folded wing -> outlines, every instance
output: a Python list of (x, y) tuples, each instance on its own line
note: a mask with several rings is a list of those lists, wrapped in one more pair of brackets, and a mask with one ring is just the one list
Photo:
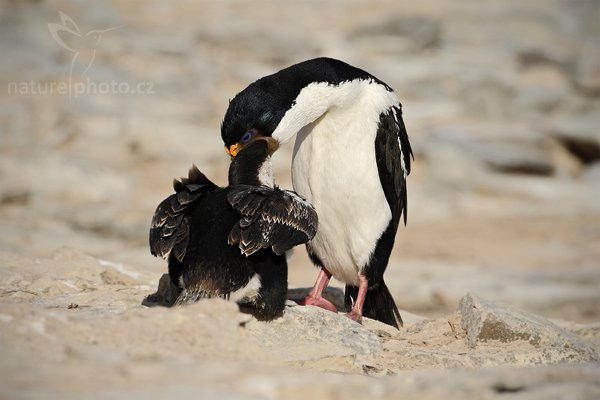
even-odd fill
[(375, 144), (375, 149), (379, 175), (386, 199), (390, 207), (394, 223), (394, 229), (397, 230), (400, 220), (403, 214), (405, 225), (407, 218), (407, 193), (406, 180), (411, 168), (412, 150), (403, 120), (400, 104), (381, 114)]
[(173, 181), (173, 185), (176, 193), (170, 196), (159, 204), (152, 219), (149, 235), (149, 241), (151, 252), (154, 256), (159, 256), (165, 258), (172, 254), (181, 262), (185, 256), (189, 235), (189, 216), (195, 205), (202, 195), (218, 187), (213, 183), (194, 166), (189, 170), (188, 177)]
[(232, 245), (238, 244), (242, 253), (248, 256), (263, 248), (272, 248), (273, 252), (280, 255), (295, 246), (306, 242), (313, 238), (317, 230), (318, 222), (317, 213), (312, 205), (294, 192), (263, 186), (236, 185), (230, 188), (228, 195), (228, 201), (242, 216), (238, 224), (233, 227), (228, 238), (228, 243)]

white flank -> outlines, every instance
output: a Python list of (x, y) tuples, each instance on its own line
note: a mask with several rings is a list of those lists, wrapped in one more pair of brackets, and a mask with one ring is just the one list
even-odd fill
[(267, 158), (261, 165), (258, 172), (258, 178), (261, 184), (270, 187), (274, 187), (274, 176), (272, 167), (271, 158), (267, 156)]
[(236, 291), (230, 293), (229, 298), (230, 301), (239, 302), (251, 302), (255, 300), (258, 296), (261, 285), (260, 276), (256, 273), (250, 280), (247, 285), (241, 288)]
[(288, 249), (285, 253), (286, 262), (290, 262), (294, 254), (294, 248)]
[(294, 189), (314, 205), (319, 217), (318, 232), (309, 244), (313, 251), (335, 278), (349, 284), (358, 284), (357, 272), (367, 264), (378, 240), (391, 219), (391, 212), (382, 189), (378, 173), (374, 144), (380, 114), (399, 103), (397, 97), (383, 86), (367, 80), (354, 80), (335, 86), (324, 83), (311, 84), (301, 91), (294, 105), (285, 115), (272, 136), (283, 143), (297, 133), (292, 164), (292, 177)]

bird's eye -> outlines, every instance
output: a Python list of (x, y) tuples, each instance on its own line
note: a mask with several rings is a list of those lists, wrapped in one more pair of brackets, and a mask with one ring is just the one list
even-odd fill
[(245, 143), (249, 142), (253, 135), (252, 132), (246, 132), (242, 137), (240, 141), (242, 142), (240, 143)]

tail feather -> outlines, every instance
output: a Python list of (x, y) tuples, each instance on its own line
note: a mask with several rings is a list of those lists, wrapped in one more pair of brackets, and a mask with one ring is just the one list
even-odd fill
[[(364, 301), (363, 312), (363, 316), (369, 318), (374, 319), (397, 328), (403, 326), (403, 322), (398, 309), (390, 292), (383, 280), (368, 290)], [(346, 308), (351, 308), (358, 294), (358, 287), (354, 286), (346, 285), (345, 292), (345, 304)]]

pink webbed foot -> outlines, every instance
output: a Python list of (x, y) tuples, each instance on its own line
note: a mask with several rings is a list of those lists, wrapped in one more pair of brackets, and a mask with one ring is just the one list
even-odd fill
[(332, 275), (327, 269), (323, 267), (320, 271), (316, 282), (314, 286), (307, 296), (302, 300), (296, 302), (300, 305), (311, 305), (319, 307), (327, 310), (333, 312), (337, 312), (336, 306), (331, 302), (322, 297), (322, 292), (327, 286), (329, 282)]
[(333, 303), (322, 297), (315, 297), (308, 295), (302, 300), (296, 302), (300, 305), (310, 305), (319, 307), (327, 310), (333, 312), (337, 312), (337, 307)]

